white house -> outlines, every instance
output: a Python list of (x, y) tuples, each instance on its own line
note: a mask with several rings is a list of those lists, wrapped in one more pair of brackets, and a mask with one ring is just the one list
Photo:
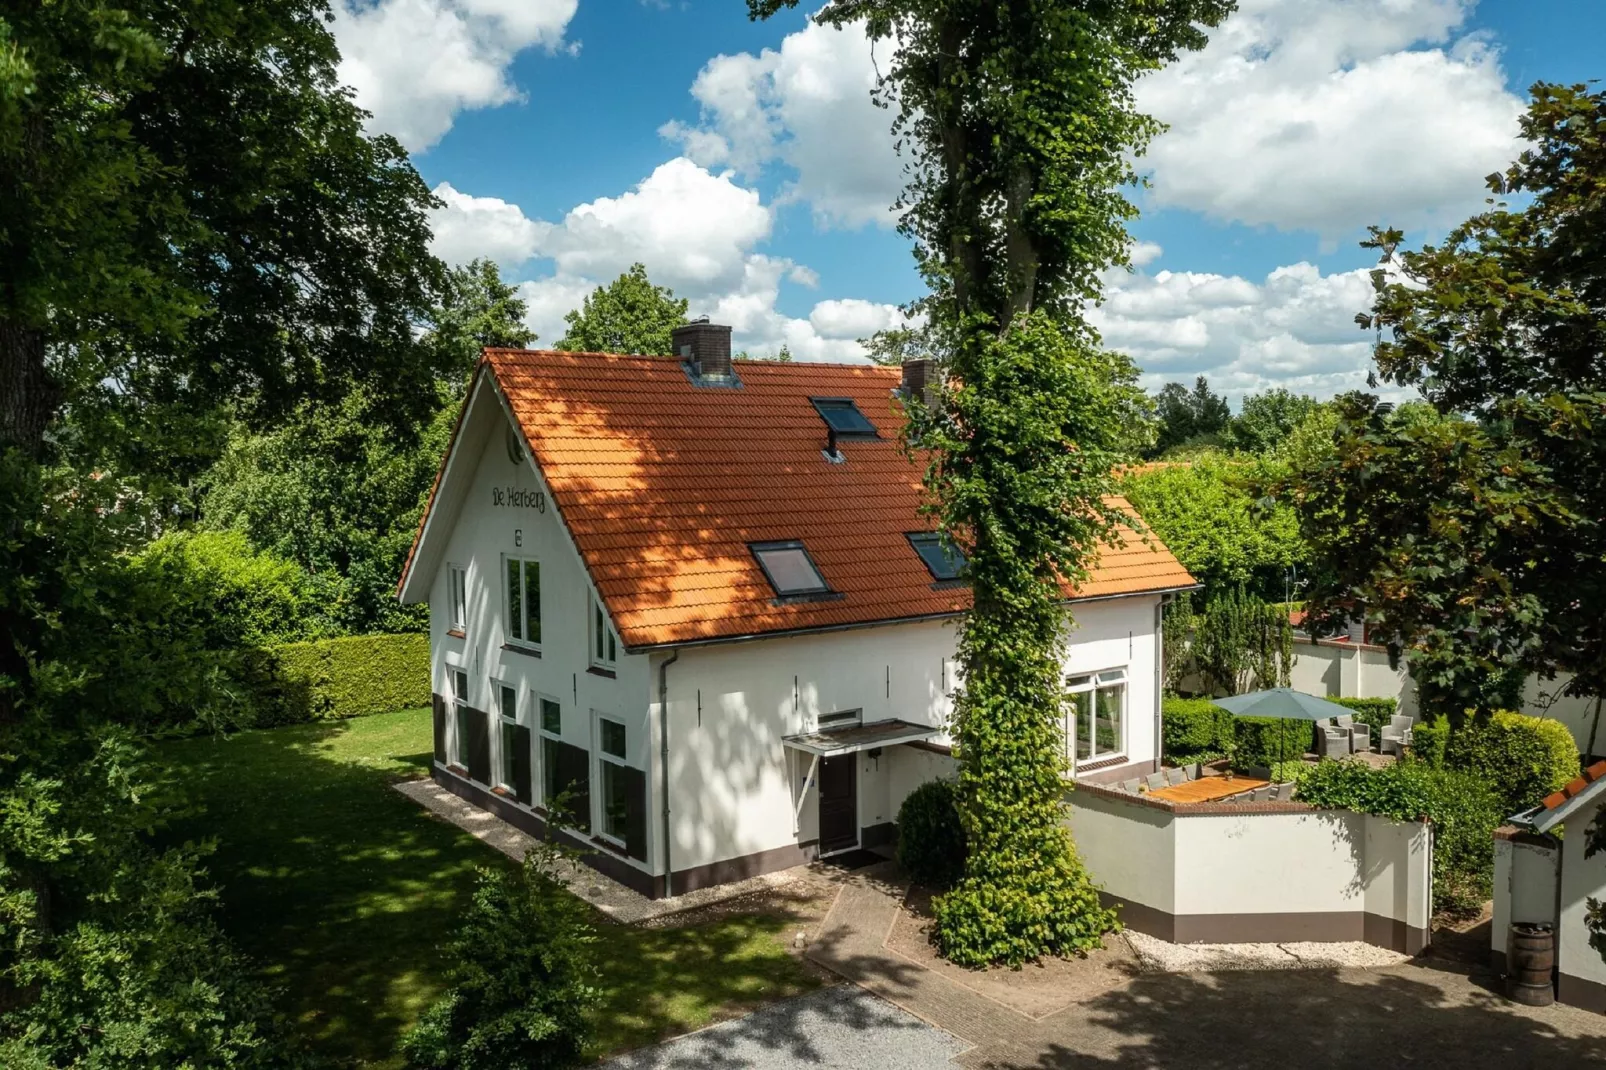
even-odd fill
[[(922, 469), (898, 445), (901, 391), (925, 389), (929, 365), (878, 366), (731, 361), (729, 328), (698, 322), (676, 330), (677, 357), (488, 350), (478, 368), (398, 590), (404, 603), (430, 603), (435, 715), (434, 778), (449, 790), (533, 832), (544, 828), (547, 801), (568, 790), (567, 836), (592, 848), (595, 868), (650, 896), (672, 895), (888, 840), (899, 804), (916, 784), (953, 768), (944, 732), (956, 683), (954, 622), (969, 604), (956, 559), (920, 514)], [(1064, 665), (1075, 696), (1066, 713), (1067, 744), (1076, 777), (1121, 780), (1156, 768), (1159, 716), (1159, 613), (1164, 598), (1194, 582), (1167, 550), (1126, 530), (1073, 598), (1075, 622)]]

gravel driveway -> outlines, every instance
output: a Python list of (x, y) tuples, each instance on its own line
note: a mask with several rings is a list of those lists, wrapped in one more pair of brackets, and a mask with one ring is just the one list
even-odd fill
[(609, 1070), (786, 1070), (797, 1067), (812, 1070), (920, 1070), (946, 1066), (970, 1045), (856, 986), (843, 984), (767, 1006), (753, 1014), (621, 1056), (601, 1065)]

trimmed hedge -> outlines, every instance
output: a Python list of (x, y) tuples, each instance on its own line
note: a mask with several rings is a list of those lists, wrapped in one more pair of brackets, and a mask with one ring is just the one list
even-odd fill
[(1234, 734), (1233, 768), (1240, 770), (1252, 767), (1271, 767), (1281, 762), (1298, 761), (1310, 748), (1314, 730), (1310, 721), (1275, 718), (1251, 717), (1234, 717), (1232, 726)]
[(1443, 761), (1447, 767), (1472, 773), (1496, 789), (1510, 814), (1530, 808), (1580, 774), (1579, 752), (1569, 730), (1561, 723), (1500, 710), (1485, 721), (1469, 720), (1450, 734)]
[(1366, 724), (1374, 729), (1373, 738), (1376, 739), (1381, 729), (1388, 726), (1391, 718), (1398, 713), (1398, 700), (1394, 698), (1354, 698), (1328, 697), (1327, 700), (1352, 710), (1356, 721)]
[(431, 705), (429, 637), (421, 632), (356, 636), (282, 644), (250, 652), (247, 684), (253, 693), (254, 725), (266, 726), (326, 719), (338, 719)]
[(957, 785), (951, 780), (939, 779), (923, 783), (908, 795), (900, 808), (897, 820), (897, 860), (913, 882), (938, 890), (950, 888), (963, 878), (967, 851), (966, 839), (957, 808)]
[(1232, 715), (1207, 699), (1168, 697), (1162, 700), (1162, 751), (1165, 758), (1175, 763), (1186, 763), (1214, 760), (1227, 754), (1233, 736)]
[(1444, 765), (1450, 727), (1448, 719), (1440, 718), (1433, 721), (1417, 723), (1412, 730), (1411, 754), (1418, 760), (1431, 767), (1438, 768)]

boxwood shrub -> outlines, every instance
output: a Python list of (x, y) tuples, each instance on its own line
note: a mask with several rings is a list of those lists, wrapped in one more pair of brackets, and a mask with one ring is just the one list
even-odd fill
[(1172, 697), (1164, 698), (1162, 704), (1162, 748), (1165, 759), (1175, 764), (1214, 760), (1227, 754), (1233, 735), (1232, 716), (1207, 699)]
[(912, 881), (934, 889), (949, 889), (963, 877), (967, 849), (965, 836), (957, 808), (957, 785), (951, 780), (939, 779), (924, 783), (909, 794), (900, 808), (897, 820), (897, 859)]
[(352, 717), (430, 705), (431, 699), (429, 637), (421, 632), (356, 636), (282, 644), (253, 651), (244, 672), (253, 695), (254, 724), (260, 726)]
[(1443, 763), (1449, 768), (1470, 772), (1499, 791), (1508, 815), (1532, 807), (1580, 773), (1579, 751), (1569, 730), (1559, 722), (1527, 716), (1508, 711), (1498, 711), (1485, 721), (1468, 720), (1450, 734)]
[(1419, 761), (1431, 767), (1443, 767), (1450, 728), (1448, 719), (1442, 717), (1436, 720), (1417, 723), (1412, 730), (1411, 754)]

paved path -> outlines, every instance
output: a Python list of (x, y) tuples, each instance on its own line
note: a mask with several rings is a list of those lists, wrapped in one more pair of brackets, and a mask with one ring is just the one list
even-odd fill
[(811, 994), (775, 1003), (738, 1020), (722, 1023), (654, 1047), (627, 1054), (602, 1065), (608, 1070), (738, 1070), (921, 1070), (952, 1065), (952, 1059), (970, 1045), (855, 986), (839, 985)]
[(1454, 969), (1415, 964), (1378, 969), (1329, 969), (1145, 975), (1117, 983), (1043, 1016), (1033, 1018), (952, 981), (886, 948), (886, 939), (896, 921), (903, 890), (881, 866), (848, 879), (808, 954), (812, 959), (914, 1015), (976, 1045), (955, 1061), (966, 1068), (1119, 1068), (1228, 1068), (1293, 1066), (1336, 1070), (1374, 1065), (1489, 1070), (1606, 1066), (1606, 1017), (1560, 1006), (1540, 1010), (1514, 1005), (1488, 990), (1476, 977)]

